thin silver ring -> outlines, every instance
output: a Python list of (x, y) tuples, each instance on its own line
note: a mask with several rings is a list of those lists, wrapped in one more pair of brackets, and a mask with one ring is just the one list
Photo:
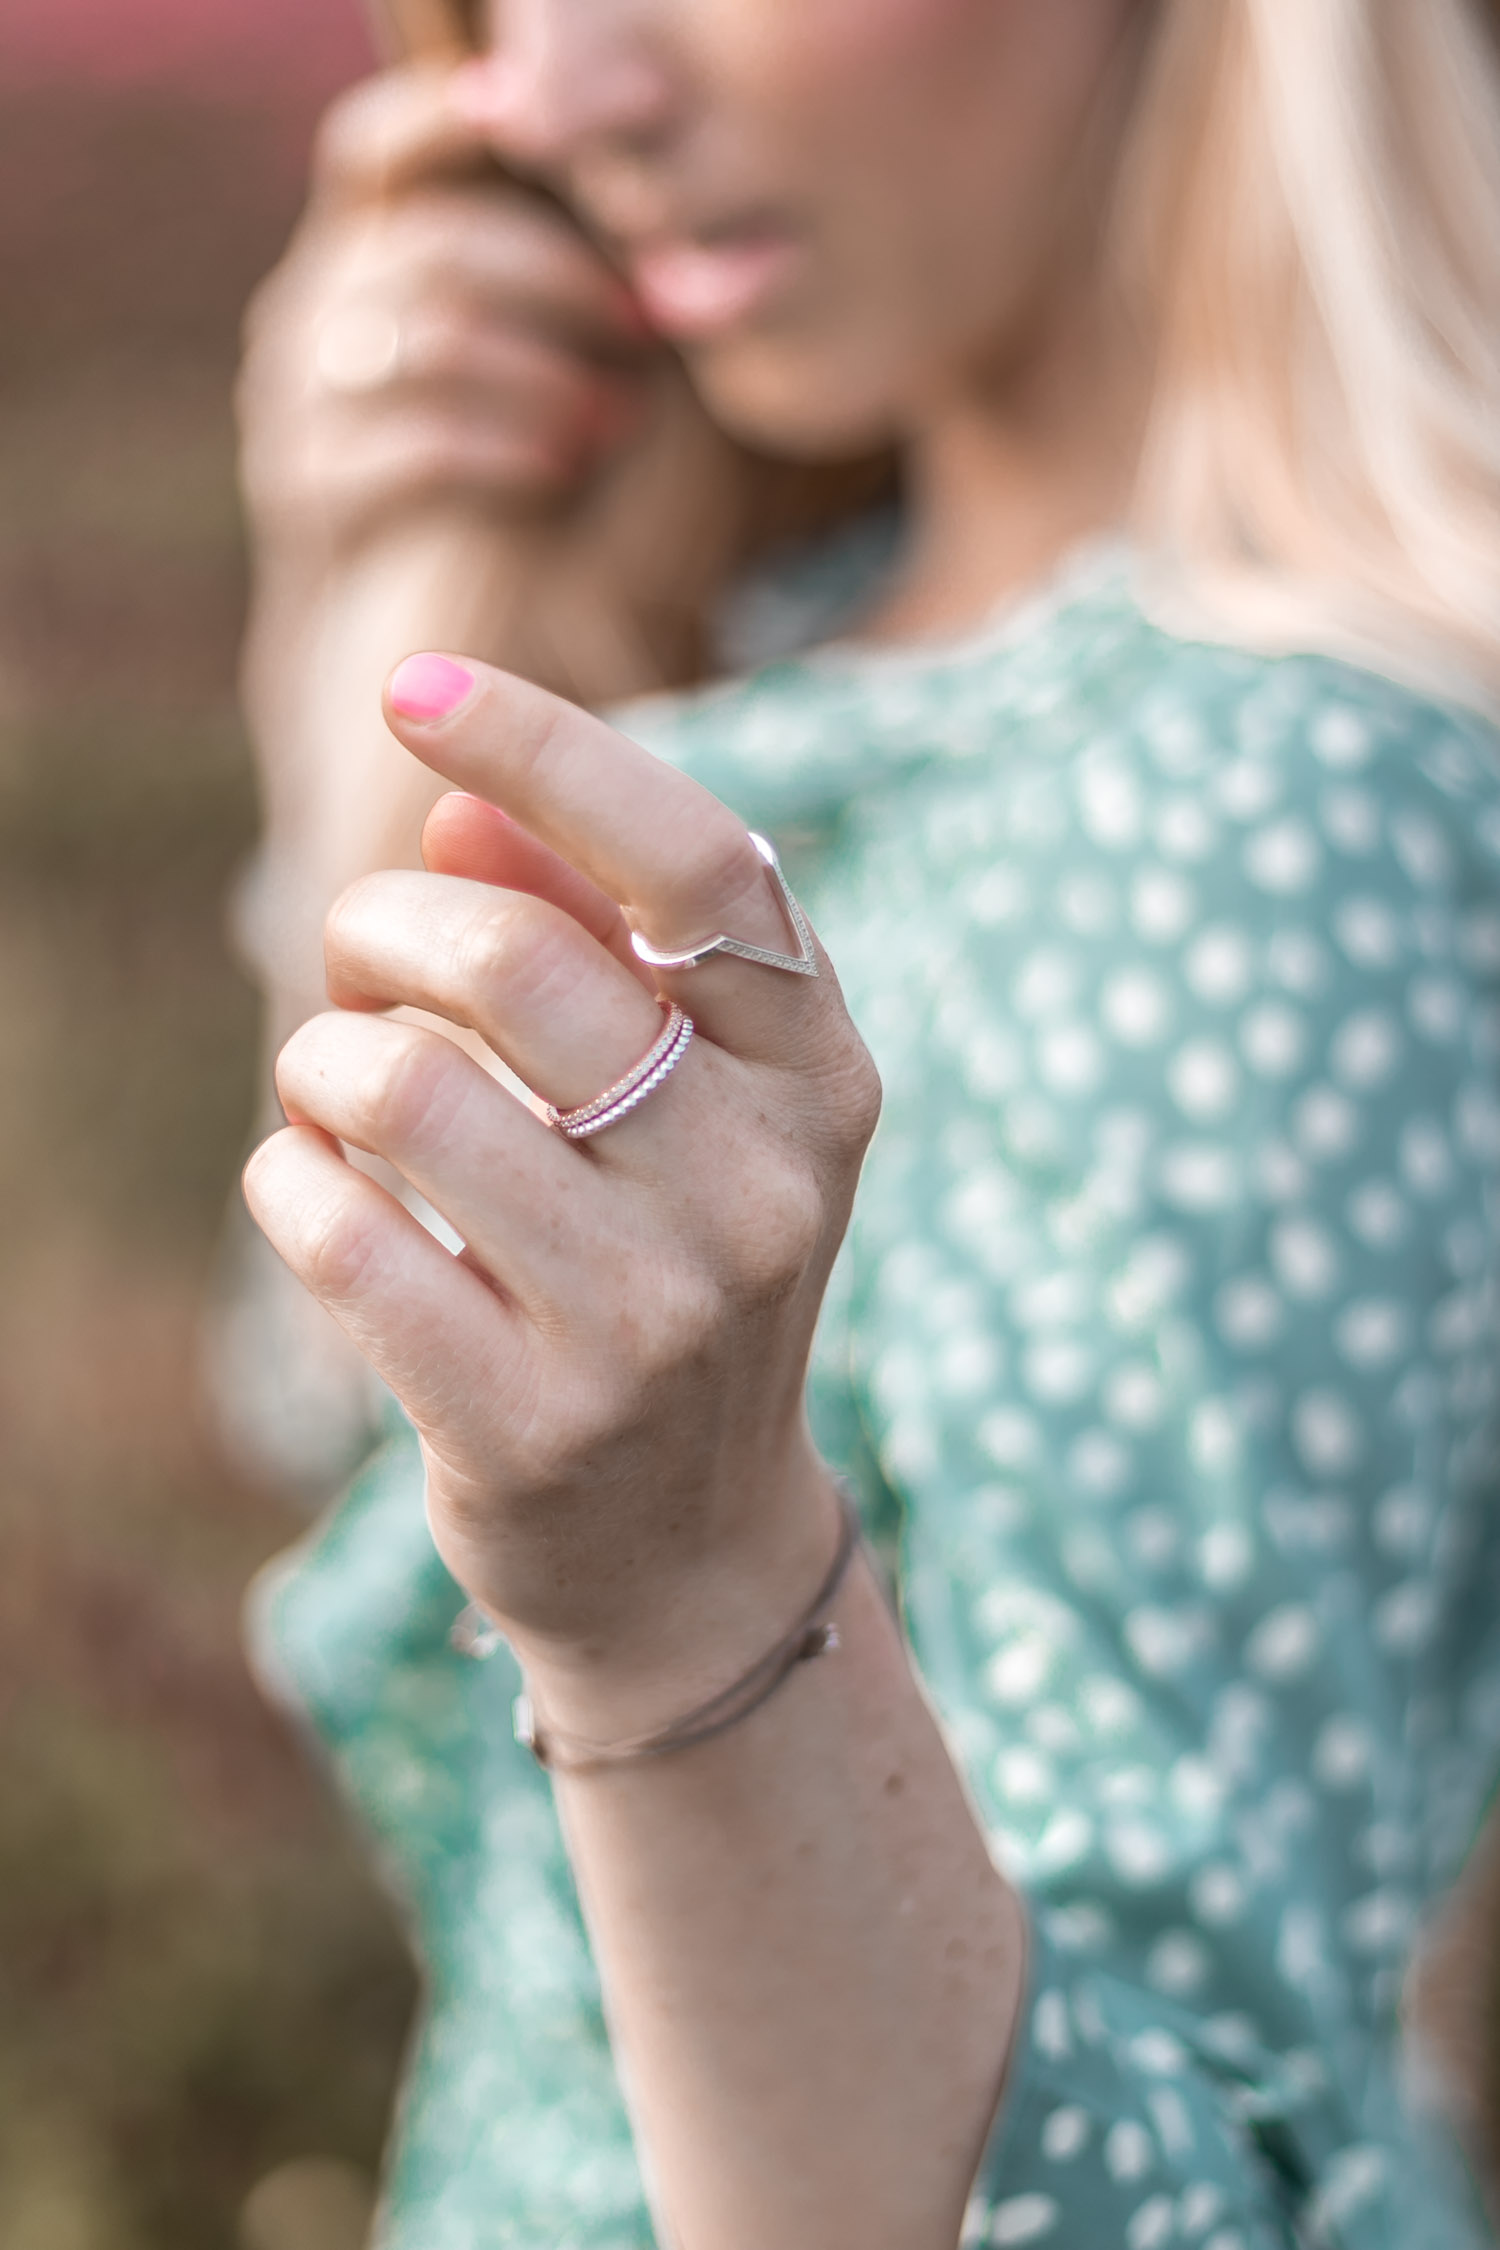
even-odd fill
[(763, 836), (752, 831), (749, 838), (772, 876), (786, 917), (798, 941), (799, 952), (795, 955), (759, 947), (721, 933), (682, 951), (663, 951), (653, 946), (640, 931), (632, 931), (631, 942), (637, 957), (653, 969), (680, 970), (695, 968), (714, 955), (730, 955), (764, 966), (814, 978), (819, 974), (810, 927), (784, 876), (774, 846)]
[(668, 1017), (664, 1029), (653, 1046), (629, 1072), (587, 1103), (563, 1112), (549, 1103), (545, 1111), (547, 1124), (573, 1141), (590, 1137), (619, 1121), (661, 1086), (680, 1062), (694, 1034), (694, 1024), (679, 1005), (665, 1001), (659, 1003)]

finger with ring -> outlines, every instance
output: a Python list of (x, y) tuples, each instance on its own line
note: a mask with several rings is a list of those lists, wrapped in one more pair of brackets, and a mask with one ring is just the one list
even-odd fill
[(716, 954), (731, 955), (759, 965), (814, 978), (819, 972), (810, 927), (784, 876), (777, 853), (766, 837), (752, 831), (749, 839), (770, 871), (799, 949), (795, 954), (775, 951), (720, 933), (680, 951), (665, 951), (654, 946), (639, 929), (632, 933), (632, 946), (638, 958), (655, 970), (678, 970), (695, 968)]
[(300, 1124), (274, 1134), (258, 1148), (245, 1169), (244, 1189), (251, 1212), (281, 1256), (346, 1330), (420, 1427), (444, 1429), (450, 1447), (462, 1449), (469, 1428), (477, 1455), (485, 1445), (485, 1417), (523, 1407), (536, 1388), (536, 1332), (521, 1306), (508, 1302), (439, 1243), (390, 1193), (347, 1161), (324, 1133)]
[[(460, 877), (390, 871), (364, 878), (341, 897), (327, 920), (326, 947), (329, 996), (341, 1006), (364, 1009), (411, 1005), (472, 1029), (559, 1115), (593, 1106), (603, 1090), (615, 1092), (660, 1042), (663, 1024), (660, 1004), (624, 965), (557, 904)], [(676, 1053), (653, 1087), (660, 1090), (684, 1058)]]
[[(454, 1228), (485, 1273), (530, 1311), (559, 1302), (576, 1288), (577, 1230), (596, 1237), (604, 1231), (603, 1180), (572, 1153), (565, 1142), (442, 1033), (421, 1025), (339, 1012), (312, 1018), (291, 1037), (277, 1062), (276, 1085), (289, 1115), (389, 1163)], [(565, 1210), (570, 1224), (560, 1237), (557, 1216)]]
[(657, 1041), (636, 1066), (590, 1101), (564, 1112), (549, 1104), (546, 1111), (548, 1124), (572, 1141), (590, 1138), (622, 1120), (661, 1086), (683, 1058), (694, 1033), (694, 1024), (677, 1004), (661, 1002), (667, 1021)]
[[(534, 686), (474, 661), (423, 655), (399, 667), (387, 687), (387, 713), (397, 737), (435, 770), (503, 808), (615, 899), (657, 954), (704, 956), (698, 969), (661, 968), (660, 981), (717, 1047), (784, 1065), (823, 1052), (836, 987), (804, 970), (792, 977), (766, 977), (742, 948), (789, 962), (788, 930), (821, 971), (824, 957), (789, 917), (785, 895), (747, 827), (710, 792), (602, 721)], [(722, 944), (706, 951), (708, 937), (734, 938), (736, 950)]]

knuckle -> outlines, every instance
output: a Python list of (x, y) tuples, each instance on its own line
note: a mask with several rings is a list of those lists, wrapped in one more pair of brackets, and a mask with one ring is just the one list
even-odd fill
[(435, 410), (409, 413), (391, 433), (389, 482), (409, 488), (447, 490), (465, 483), (470, 464), (470, 452), (463, 429), (457, 418)]
[(459, 1051), (442, 1037), (401, 1026), (367, 1074), (364, 1106), (373, 1139), (380, 1148), (409, 1154), (440, 1140), (456, 1106), (455, 1064)]
[(354, 472), (340, 474), (336, 464), (320, 460), (317, 471), (305, 481), (309, 505), (316, 505), (320, 525), (331, 536), (365, 536), (411, 507), (427, 501), (454, 497), (463, 489), (465, 480), (456, 462), (424, 452), (416, 457), (407, 445), (387, 447), (371, 445)]
[(827, 1215), (823, 1190), (811, 1166), (784, 1152), (758, 1176), (754, 1191), (733, 1214), (732, 1264), (736, 1297), (758, 1306), (779, 1301), (798, 1287), (816, 1257), (826, 1229)]
[(495, 901), (479, 914), (465, 922), (454, 935), (450, 972), (455, 992), (476, 1005), (475, 1012), (491, 1012), (511, 989), (513, 961), (517, 952), (512, 917), (503, 902)]
[(299, 1260), (305, 1282), (317, 1297), (345, 1302), (359, 1295), (379, 1254), (378, 1236), (367, 1215), (342, 1197), (327, 1196), (305, 1218)]
[(366, 874), (357, 878), (342, 891), (327, 911), (324, 924), (325, 951), (330, 958), (347, 953), (354, 947), (369, 904), (371, 888), (379, 883), (379, 875)]
[(530, 785), (544, 775), (549, 757), (568, 716), (566, 707), (547, 694), (527, 698), (517, 715), (511, 739), (510, 763), (518, 778)]
[(507, 1426), (507, 1465), (513, 1492), (526, 1495), (526, 1515), (532, 1530), (555, 1533), (566, 1509), (579, 1507), (597, 1479), (589, 1471), (617, 1437), (620, 1419), (610, 1412), (610, 1401), (602, 1393), (592, 1398), (586, 1410), (574, 1404), (574, 1414), (565, 1423), (540, 1412), (515, 1418)]
[(746, 829), (732, 815), (707, 823), (700, 850), (698, 878), (717, 895), (732, 897), (752, 887), (759, 888), (765, 880), (765, 869)]
[(379, 942), (397, 927), (412, 878), (402, 870), (377, 870), (360, 875), (341, 892), (327, 912), (323, 926), (325, 964), (330, 973), (349, 973), (367, 965), (384, 950)]
[(499, 481), (512, 469), (517, 449), (508, 437), (491, 426), (478, 426), (456, 413), (434, 407), (411, 414), (391, 431), (391, 480), (408, 488), (463, 491), (472, 483)]
[(481, 372), (479, 347), (474, 323), (465, 319), (458, 307), (439, 298), (425, 306), (420, 317), (413, 316), (402, 332), (402, 381), (471, 382)]
[(834, 1085), (828, 1107), (834, 1124), (835, 1143), (841, 1151), (861, 1155), (873, 1137), (882, 1108), (883, 1090), (879, 1072), (869, 1049), (850, 1024), (845, 1054), (836, 1062)]
[(545, 1008), (571, 988), (576, 979), (576, 965), (565, 934), (529, 901), (519, 896), (487, 901), (484, 910), (464, 927), (457, 938), (454, 971), (459, 990), (490, 1008)]
[(408, 302), (420, 302), (424, 296), (451, 302), (483, 303), (495, 298), (494, 268), (497, 247), (508, 246), (512, 223), (503, 204), (483, 194), (416, 185), (381, 213), (382, 237), (390, 266), (400, 271)]
[(710, 809), (684, 801), (674, 824), (682, 833), (674, 855), (683, 872), (675, 910), (695, 931), (713, 921), (722, 927), (746, 897), (760, 897), (766, 871), (745, 827), (725, 808), (714, 805)]
[(693, 1363), (713, 1361), (730, 1309), (730, 1298), (721, 1280), (702, 1265), (675, 1260), (665, 1265), (654, 1279), (650, 1320), (641, 1329), (634, 1357), (647, 1386), (666, 1376), (678, 1376)]
[(559, 354), (551, 354), (521, 328), (483, 319), (461, 304), (435, 301), (404, 325), (400, 382), (407, 388), (428, 384), (447, 396), (457, 391), (471, 393), (482, 406), (485, 427), (505, 441), (581, 422), (591, 405), (595, 388), (586, 373)]

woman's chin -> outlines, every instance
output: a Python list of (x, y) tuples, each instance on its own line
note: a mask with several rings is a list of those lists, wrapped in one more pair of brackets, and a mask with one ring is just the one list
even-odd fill
[(834, 461), (874, 453), (898, 438), (904, 420), (894, 399), (851, 368), (849, 353), (825, 354), (778, 340), (746, 337), (693, 343), (684, 353), (690, 377), (710, 415), (728, 434), (757, 451), (797, 461)]

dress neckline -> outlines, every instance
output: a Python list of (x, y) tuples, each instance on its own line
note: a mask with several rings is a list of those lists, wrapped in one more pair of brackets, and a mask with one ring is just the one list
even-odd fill
[(855, 632), (841, 632), (800, 652), (789, 661), (815, 674), (841, 674), (887, 680), (984, 659), (1025, 639), (1079, 599), (1124, 585), (1128, 577), (1133, 549), (1123, 532), (1095, 533), (1066, 547), (1049, 570), (1026, 586), (1007, 591), (980, 619), (955, 630), (890, 641), (863, 639)]

